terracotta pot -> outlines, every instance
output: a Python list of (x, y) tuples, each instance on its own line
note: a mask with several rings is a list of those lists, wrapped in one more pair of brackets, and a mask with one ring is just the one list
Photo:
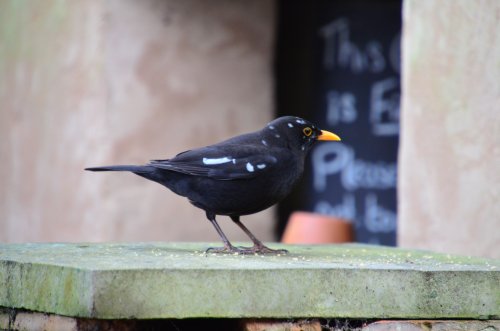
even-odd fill
[(352, 224), (351, 223), (339, 218), (310, 212), (293, 212), (290, 216), (281, 241), (284, 243), (303, 244), (341, 243), (352, 242), (353, 238)]

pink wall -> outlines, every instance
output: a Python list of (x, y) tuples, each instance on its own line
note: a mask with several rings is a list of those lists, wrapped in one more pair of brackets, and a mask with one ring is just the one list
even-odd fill
[[(175, 1), (90, 0), (86, 1), (0, 2), (0, 176), (0, 242), (33, 241), (75, 241), (220, 240), (203, 212), (159, 185), (129, 174), (83, 172), (84, 167), (110, 164), (143, 163), (154, 158), (165, 158), (192, 147), (203, 146), (234, 135), (260, 128), (272, 118), (272, 52), (274, 21), (274, 1), (203, 1), (191, 0)], [(263, 240), (272, 240), (273, 214), (269, 211), (242, 219)], [(248, 240), (230, 221), (221, 219), (221, 225), (233, 240)]]
[(497, 0), (469, 1), (431, 1), (411, 0), (404, 3), (402, 131), (400, 149), (399, 182), (399, 245), (406, 247), (416, 247), (451, 253), (467, 254), (500, 258), (500, 31), (499, 26), (500, 4)]

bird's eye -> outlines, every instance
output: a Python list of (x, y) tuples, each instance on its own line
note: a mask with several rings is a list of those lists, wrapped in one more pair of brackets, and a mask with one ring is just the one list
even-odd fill
[(303, 130), (304, 135), (308, 137), (311, 136), (312, 132), (312, 129), (309, 127), (305, 127)]

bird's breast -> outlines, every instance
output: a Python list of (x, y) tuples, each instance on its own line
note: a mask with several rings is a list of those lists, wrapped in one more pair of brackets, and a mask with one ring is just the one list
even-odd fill
[(303, 169), (303, 165), (293, 161), (290, 165), (285, 163), (268, 171), (247, 179), (229, 180), (218, 180), (200, 177), (194, 181), (190, 181), (191, 186), (185, 194), (194, 205), (203, 209), (212, 211), (216, 214), (225, 215), (245, 215), (255, 213), (265, 209), (275, 204), (283, 199), (290, 193), (301, 176)]

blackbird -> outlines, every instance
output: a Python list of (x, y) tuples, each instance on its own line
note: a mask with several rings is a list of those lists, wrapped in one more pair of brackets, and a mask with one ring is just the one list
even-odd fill
[[(152, 160), (147, 165), (124, 165), (93, 167), (84, 169), (91, 171), (128, 171), (167, 187), (175, 193), (188, 198), (193, 205), (204, 210), (208, 219), (213, 224), (225, 247), (207, 249), (211, 251), (231, 253), (284, 253), (286, 250), (276, 250), (268, 248), (249, 231), (240, 221), (240, 216), (256, 213), (269, 207), (280, 201), (288, 195), (303, 173), (305, 158), (312, 145), (319, 140), (341, 140), (338, 136), (332, 133), (318, 128), (310, 122), (298, 117), (284, 116), (271, 121), (261, 130), (237, 136), (216, 144), (183, 152), (170, 159)], [(253, 243), (252, 248), (240, 248), (231, 244), (216, 221), (216, 215), (226, 215), (243, 230)]]

